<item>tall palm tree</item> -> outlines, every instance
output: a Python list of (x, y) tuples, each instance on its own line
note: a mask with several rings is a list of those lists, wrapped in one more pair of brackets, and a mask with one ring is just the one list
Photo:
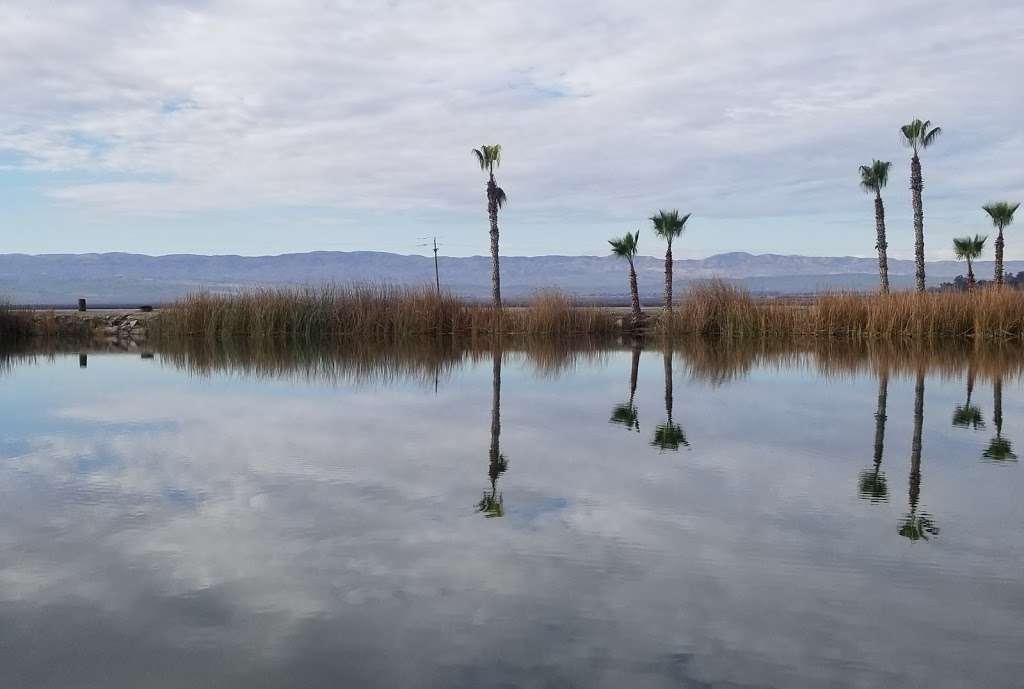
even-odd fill
[(502, 208), (507, 201), (506, 193), (496, 185), (494, 174), (494, 168), (500, 166), (501, 154), (501, 145), (485, 145), (473, 150), (481, 169), (489, 175), (486, 190), (490, 228), (490, 244), (492, 260), (492, 299), (495, 309), (501, 309), (502, 305), (500, 287), (498, 210)]
[(639, 341), (634, 340), (632, 351), (628, 402), (616, 405), (613, 409), (610, 422), (622, 425), (631, 430), (639, 431), (638, 411), (634, 401), (637, 385), (639, 365), (642, 348)]
[(864, 191), (875, 194), (876, 246), (878, 254), (881, 293), (885, 294), (889, 292), (888, 270), (887, 261), (887, 248), (884, 207), (881, 195), (881, 191), (887, 184), (891, 162), (887, 161), (874, 160), (870, 165), (860, 165), (861, 186)]
[(503, 354), (500, 348), (496, 347), (493, 352), (492, 369), (492, 400), (488, 474), (490, 482), (490, 492), (485, 490), (481, 499), (477, 504), (477, 511), (482, 513), (488, 518), (500, 517), (504, 516), (503, 496), (497, 490), (497, 480), (506, 471), (508, 464), (507, 459), (500, 453), (500, 434), (501, 430), (500, 411), (501, 372)]
[(873, 470), (862, 472), (860, 478), (860, 496), (874, 503), (888, 501), (887, 480), (885, 475), (880, 469), (883, 457), (886, 416), (888, 376), (888, 371), (884, 370), (879, 373), (879, 381), (876, 412), (874, 416), (875, 420), (875, 428)]
[(686, 224), (691, 214), (680, 216), (678, 210), (665, 211), (661, 209), (657, 215), (651, 217), (655, 234), (667, 241), (667, 247), (665, 261), (665, 310), (670, 316), (672, 312), (672, 240), (682, 235)]
[(623, 237), (609, 240), (612, 253), (627, 260), (629, 265), (629, 282), (631, 297), (632, 314), (631, 319), (633, 328), (638, 327), (642, 320), (643, 316), (641, 309), (638, 291), (637, 275), (635, 270), (634, 259), (637, 254), (639, 230), (634, 233), (626, 233)]
[(920, 469), (921, 463), (923, 416), (924, 374), (923, 369), (918, 369), (916, 377), (913, 424), (913, 434), (911, 450), (911, 469), (909, 479), (909, 512), (900, 522), (899, 534), (913, 541), (922, 540), (927, 540), (929, 535), (937, 535), (939, 531), (928, 513), (918, 513), (921, 477)]
[(1017, 461), (1017, 457), (1012, 448), (1012, 444), (1009, 440), (1002, 437), (1002, 376), (998, 375), (993, 382), (993, 420), (996, 430), (996, 435), (982, 455), (985, 459), (997, 462)]
[(915, 238), (916, 288), (918, 292), (923, 292), (925, 287), (924, 241), (922, 196), (923, 182), (919, 156), (919, 152), (934, 143), (942, 131), (940, 127), (933, 127), (930, 121), (926, 120), (915, 119), (911, 122), (901, 127), (901, 131), (905, 145), (913, 149), (913, 155), (911, 161), (911, 183)]
[[(987, 236), (975, 235), (973, 238), (969, 236), (953, 238), (954, 254), (957, 260), (966, 260), (967, 264), (967, 281), (968, 289), (973, 289), (976, 283), (973, 268), (973, 260), (979, 257), (983, 251)], [(999, 262), (1001, 265), (1001, 258)]]
[(682, 427), (673, 422), (673, 352), (671, 347), (666, 347), (663, 355), (664, 359), (665, 395), (666, 422), (657, 426), (650, 444), (658, 448), (662, 451), (668, 450), (677, 451), (680, 446), (690, 447)]
[(973, 363), (969, 363), (966, 375), (966, 399), (964, 405), (957, 405), (955, 408), (952, 421), (953, 426), (963, 428), (972, 428), (976, 430), (985, 426), (982, 413), (979, 407), (971, 403), (975, 379), (975, 372)]
[(1012, 223), (1015, 212), (1020, 204), (1012, 204), (1004, 202), (986, 204), (983, 208), (988, 214), (998, 231), (995, 243), (995, 282), (998, 287), (1002, 287), (1004, 280), (1003, 257), (1004, 242), (1003, 231), (1006, 226)]

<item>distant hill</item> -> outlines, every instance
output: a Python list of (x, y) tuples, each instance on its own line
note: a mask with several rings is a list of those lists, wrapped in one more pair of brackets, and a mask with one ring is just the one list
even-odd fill
[[(231, 292), (253, 286), (300, 286), (326, 283), (373, 282), (408, 284), (433, 283), (433, 258), (378, 252), (312, 252), (259, 257), (190, 255), (151, 256), (121, 253), (89, 254), (0, 254), (0, 296), (18, 304), (71, 304), (82, 295), (95, 304), (159, 303), (196, 291)], [(678, 290), (684, 290), (689, 282), (716, 277), (732, 281), (760, 293), (806, 293), (831, 289), (871, 290), (877, 286), (877, 264), (874, 258), (805, 256), (732, 252), (697, 260), (679, 260), (673, 266)], [(623, 298), (626, 291), (626, 266), (613, 256), (564, 256), (502, 257), (503, 296), (520, 299), (542, 288), (557, 288), (591, 299)], [(488, 298), (490, 291), (490, 257), (440, 257), (441, 285), (467, 297)], [(662, 290), (663, 260), (657, 257), (639, 257), (636, 262), (641, 290), (646, 300), (657, 300)], [(953, 261), (938, 261), (926, 266), (931, 286), (963, 273), (963, 266)], [(890, 260), (890, 276), (895, 289), (913, 286), (913, 261)], [(975, 269), (979, 277), (992, 274), (992, 262), (980, 262)], [(1024, 270), (1024, 260), (1007, 262), (1009, 272)]]

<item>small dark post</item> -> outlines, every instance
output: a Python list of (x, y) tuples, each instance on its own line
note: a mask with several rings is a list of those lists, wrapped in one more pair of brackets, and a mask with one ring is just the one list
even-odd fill
[(88, 353), (79, 353), (79, 367), (85, 369), (88, 365)]
[(85, 298), (78, 298), (78, 310), (81, 312), (85, 312), (87, 309), (87, 303)]

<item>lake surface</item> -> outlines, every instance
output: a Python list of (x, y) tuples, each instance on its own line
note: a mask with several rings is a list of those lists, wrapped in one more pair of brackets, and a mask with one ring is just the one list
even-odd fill
[(733, 351), (704, 344), (667, 355), (656, 349), (504, 351), (287, 355), (272, 351), (60, 354), (9, 357), (0, 373), (0, 686), (99, 689), (170, 687), (601, 687), (628, 688), (1020, 687), (1024, 679), (1024, 475), (1014, 453), (1024, 449), (1024, 408), (1018, 351)]

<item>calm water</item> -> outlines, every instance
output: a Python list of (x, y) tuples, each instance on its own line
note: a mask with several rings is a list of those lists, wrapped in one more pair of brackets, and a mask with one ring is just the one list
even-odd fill
[(704, 347), (665, 357), (661, 351), (453, 353), (284, 357), (273, 352), (219, 353), (14, 357), (0, 372), (0, 686), (106, 689), (165, 687), (773, 687), (1024, 687), (1024, 473), (1014, 454), (1024, 450), (1024, 409), (1018, 352), (929, 355), (921, 352), (738, 353)]

